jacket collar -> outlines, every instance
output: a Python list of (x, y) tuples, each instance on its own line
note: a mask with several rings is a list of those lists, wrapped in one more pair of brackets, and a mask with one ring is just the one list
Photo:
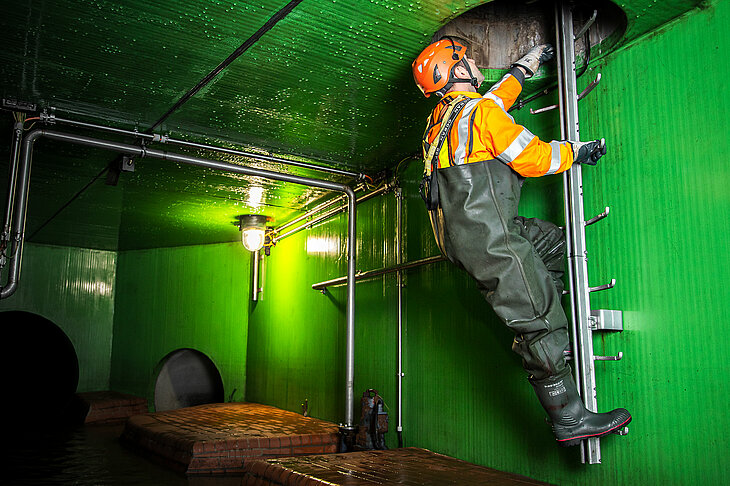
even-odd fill
[(454, 91), (448, 93), (441, 99), (440, 103), (449, 104), (457, 98), (461, 96), (474, 99), (482, 98), (482, 95), (477, 92), (463, 91)]

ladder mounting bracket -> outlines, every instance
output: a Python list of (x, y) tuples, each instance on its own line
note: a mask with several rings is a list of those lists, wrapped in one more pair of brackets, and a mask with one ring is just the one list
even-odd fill
[(623, 331), (623, 326), (622, 311), (618, 310), (613, 310), (600, 309), (596, 310), (591, 310), (591, 316), (590, 318), (592, 330), (613, 331)]

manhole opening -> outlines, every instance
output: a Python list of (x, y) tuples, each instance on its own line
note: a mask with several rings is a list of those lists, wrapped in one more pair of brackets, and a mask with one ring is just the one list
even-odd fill
[[(437, 40), (446, 35), (455, 37), (469, 47), (469, 55), (481, 69), (507, 69), (511, 63), (518, 59), (532, 47), (539, 44), (555, 44), (555, 9), (553, 1), (543, 0), (496, 0), (471, 9), (445, 25), (434, 34), (433, 41)], [(625, 13), (615, 4), (607, 0), (595, 0), (575, 5), (573, 10), (574, 22), (574, 33), (577, 34), (596, 10), (598, 15), (588, 32), (593, 57), (614, 47), (625, 32), (627, 23)], [(581, 36), (576, 42), (575, 48), (577, 57), (582, 58), (585, 51), (585, 36)]]

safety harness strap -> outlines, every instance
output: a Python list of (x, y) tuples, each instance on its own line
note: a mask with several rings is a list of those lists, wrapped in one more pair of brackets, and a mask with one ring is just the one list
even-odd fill
[(441, 127), (437, 136), (437, 142), (429, 146), (427, 140), (428, 130), (424, 134), (423, 141), (424, 147), (428, 146), (427, 155), (424, 159), (424, 172), (426, 176), (430, 176), (433, 169), (438, 167), (438, 156), (451, 128), (462, 109), (471, 98), (463, 96), (459, 96), (449, 104), (447, 109), (442, 119), (447, 121), (441, 123)]
[(439, 197), (437, 172), (438, 166), (438, 159), (441, 148), (450, 130), (459, 114), (471, 98), (463, 96), (459, 96), (450, 103), (442, 119), (447, 121), (442, 123), (439, 133), (437, 135), (437, 142), (427, 146), (428, 129), (424, 135), (424, 148), (428, 146), (428, 150), (424, 160), (424, 176), (419, 187), (419, 191), (429, 211), (433, 211), (439, 207)]

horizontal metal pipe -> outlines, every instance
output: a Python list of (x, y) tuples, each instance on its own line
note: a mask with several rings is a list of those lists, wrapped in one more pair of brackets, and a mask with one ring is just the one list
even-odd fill
[(270, 179), (300, 184), (340, 192), (345, 192), (345, 188), (351, 191), (350, 187), (343, 184), (300, 176), (282, 173), (225, 162), (206, 159), (154, 149), (137, 147), (138, 146), (87, 137), (79, 135), (44, 130), (44, 135), (48, 138), (56, 140), (70, 142), (93, 147), (107, 149), (136, 156), (145, 156), (203, 167)]
[[(447, 260), (445, 256), (437, 255), (385, 268), (355, 273), (355, 280), (357, 281), (365, 279), (414, 268)], [(347, 282), (348, 277), (340, 277), (335, 279), (317, 283), (312, 285), (312, 290), (323, 290), (327, 288), (341, 285)]]
[[(277, 242), (298, 232), (328, 219), (335, 215), (340, 213), (347, 209), (347, 205), (343, 205), (343, 206), (333, 209), (325, 213), (318, 217), (313, 219), (302, 225), (282, 234), (277, 234), (276, 239)], [(356, 203), (359, 204), (385, 192), (391, 188), (391, 186), (387, 184), (379, 188), (356, 199)]]
[(100, 130), (118, 134), (153, 140), (156, 136), (153, 134), (147, 134), (135, 131), (126, 130), (79, 121), (66, 119), (57, 117), (55, 116), (41, 116), (42, 120), (51, 123), (59, 123), (82, 127), (85, 128)]
[[(275, 233), (280, 233), (283, 229), (287, 228), (307, 219), (325, 209), (333, 205), (346, 199), (346, 195), (341, 195), (320, 204), (308, 211), (304, 214), (275, 228)], [(356, 193), (363, 189), (364, 185), (360, 184), (353, 189)]]
[(295, 166), (360, 179), (364, 178), (364, 174), (332, 168), (315, 164), (250, 152), (204, 144), (166, 137), (158, 134), (150, 134), (104, 126), (96, 124), (54, 117), (46, 116), (42, 120), (53, 123), (56, 122), (87, 128), (111, 132), (112, 133), (146, 139), (155, 142), (168, 143), (198, 149), (200, 149), (240, 156), (252, 159), (269, 162)]
[(272, 156), (260, 154), (222, 147), (218, 147), (192, 142), (168, 138), (165, 142), (193, 148), (215, 151), (228, 154), (241, 156), (256, 160), (278, 163), (300, 167), (359, 179), (364, 177), (363, 174), (329, 167)]
[(345, 196), (338, 196), (317, 206), (311, 210), (300, 216), (282, 225), (275, 229), (276, 233), (279, 233), (286, 228), (293, 226), (302, 221), (306, 220), (312, 216), (332, 206), (345, 200)]
[(22, 237), (25, 221), (25, 212), (29, 179), (32, 144), (37, 138), (44, 136), (50, 139), (121, 152), (125, 154), (154, 157), (177, 162), (258, 177), (304, 185), (345, 193), (348, 199), (348, 261), (346, 323), (346, 345), (345, 422), (341, 428), (350, 432), (354, 430), (354, 344), (355, 304), (356, 218), (356, 198), (353, 188), (343, 184), (248, 167), (162, 151), (142, 148), (136, 146), (42, 129), (35, 129), (26, 136), (23, 143), (20, 167), (19, 180), (26, 183), (19, 186), (18, 200), (15, 206), (14, 225), (18, 226), (18, 251), (14, 259), (9, 274), (12, 279), (7, 287), (2, 289), (0, 298), (4, 298), (14, 292), (17, 287), (22, 249)]

